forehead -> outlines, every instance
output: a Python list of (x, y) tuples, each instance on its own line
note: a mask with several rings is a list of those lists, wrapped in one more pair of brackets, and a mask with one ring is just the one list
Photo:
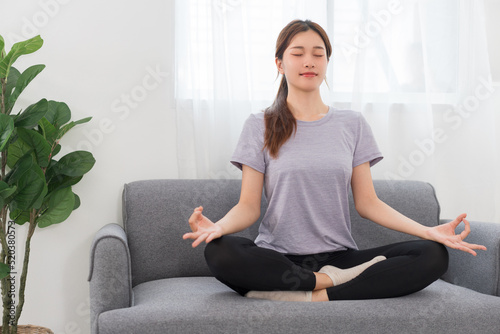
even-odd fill
[(293, 37), (287, 49), (298, 48), (300, 47), (305, 48), (312, 48), (325, 49), (325, 45), (323, 40), (319, 34), (313, 30), (309, 30), (307, 31), (299, 33)]

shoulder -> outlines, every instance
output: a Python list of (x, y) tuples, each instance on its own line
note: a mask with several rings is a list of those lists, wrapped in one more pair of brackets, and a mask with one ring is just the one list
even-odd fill
[(358, 122), (361, 117), (363, 117), (361, 113), (362, 112), (359, 112), (347, 109), (333, 109), (336, 117), (346, 121), (351, 121)]
[(263, 124), (264, 120), (264, 112), (255, 112), (257, 113), (252, 113), (248, 116), (247, 120), (252, 121), (250, 122), (261, 123)]
[(242, 128), (241, 132), (241, 136), (244, 140), (248, 140), (252, 138), (258, 138), (263, 140), (265, 129), (264, 113), (253, 113), (248, 116), (245, 121)]
[(357, 131), (362, 124), (366, 122), (361, 112), (345, 109), (334, 109), (334, 113), (335, 115), (334, 119), (342, 124), (342, 126), (352, 130)]
[(248, 116), (243, 127), (248, 128), (263, 130), (265, 127), (264, 113), (263, 112), (259, 112), (257, 113), (253, 113)]

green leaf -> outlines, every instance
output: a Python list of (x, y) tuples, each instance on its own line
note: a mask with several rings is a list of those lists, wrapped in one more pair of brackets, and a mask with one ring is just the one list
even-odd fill
[(51, 194), (48, 205), (48, 209), (37, 219), (38, 225), (41, 228), (60, 223), (67, 219), (73, 210), (75, 203), (75, 196), (72, 191), (70, 186), (59, 190)]
[(71, 117), (71, 112), (67, 104), (63, 102), (49, 101), (48, 104), (48, 109), (47, 113), (45, 117), (55, 128), (59, 129), (63, 125), (70, 121)]
[(8, 108), (6, 109), (11, 110), (19, 96), (22, 92), (28, 85), (45, 67), (45, 65), (34, 65), (25, 70), (18, 78), (13, 91), (9, 97), (7, 104)]
[(75, 177), (81, 176), (90, 171), (94, 164), (95, 160), (93, 156), (90, 152), (84, 151), (76, 151), (68, 154), (64, 156), (53, 166), (53, 170), (55, 175), (63, 175)]
[(11, 117), (7, 115), (3, 114), (0, 114), (0, 151), (2, 151), (5, 147), (11, 137), (11, 135), (14, 129), (14, 123)]
[(59, 139), (63, 137), (67, 132), (75, 126), (79, 124), (83, 124), (88, 122), (93, 118), (91, 117), (86, 117), (88, 118), (84, 118), (77, 121), (73, 121), (63, 126), (60, 130), (58, 136)]
[(0, 196), (5, 199), (6, 199), (15, 193), (17, 189), (17, 188), (15, 185), (13, 186), (3, 190), (0, 192)]
[(53, 151), (52, 156), (53, 157), (57, 155), (61, 150), (61, 145), (57, 144)]
[(6, 277), (10, 274), (10, 266), (2, 262), (0, 262), (0, 279), (2, 279)]
[(75, 198), (75, 203), (73, 209), (74, 210), (75, 210), (80, 207), (81, 201), (80, 202), (80, 197), (76, 194), (74, 194)]
[(7, 166), (12, 169), (13, 169), (16, 164), (19, 160), (20, 159), (26, 155), (31, 155), (32, 153), (32, 148), (26, 143), (23, 140), (16, 136), (17, 139), (10, 143), (8, 147), (7, 162)]
[(6, 182), (2, 181), (0, 181), (0, 192), (5, 189), (9, 188), (9, 186)]
[(15, 221), (15, 223), (19, 225), (23, 225), (25, 223), (30, 221), (30, 211), (28, 210), (25, 211), (21, 210), (14, 210), (10, 212), (10, 219)]
[(55, 175), (54, 177), (50, 178), (48, 185), (49, 192), (52, 192), (59, 189), (72, 186), (78, 183), (83, 177), (83, 176), (74, 177), (63, 175)]
[(10, 187), (6, 182), (2, 181), (0, 181), (0, 197), (4, 199), (6, 199), (16, 192), (17, 187), (15, 186)]
[(4, 58), (5, 54), (5, 43), (3, 38), (0, 34), (0, 60)]
[(10, 68), (12, 65), (20, 56), (29, 54), (34, 52), (41, 48), (43, 41), (39, 35), (28, 40), (16, 43), (12, 47), (9, 53), (1, 60), (0, 65), (0, 78), (4, 78), (8, 77)]
[(3, 208), (5, 202), (3, 197), (1, 195), (1, 190), (8, 189), (9, 187), (9, 185), (3, 181), (0, 181), (0, 208)]
[(29, 170), (22, 174), (17, 183), (17, 190), (10, 204), (9, 208), (11, 211), (16, 210), (28, 210), (34, 208), (36, 203), (41, 203), (40, 197), (48, 192), (44, 174), (38, 165), (33, 164)]
[(47, 112), (48, 108), (48, 103), (46, 99), (42, 99), (36, 103), (31, 105), (27, 108), (19, 115), (15, 118), (15, 127), (33, 128), (37, 125), (39, 120), (43, 118)]
[(49, 157), (51, 152), (51, 145), (47, 142), (45, 138), (35, 130), (22, 128), (17, 128), (18, 137), (18, 141), (20, 140), (24, 141), (29, 148), (33, 149), (37, 163), (41, 168), (48, 167), (50, 159)]
[(14, 91), (18, 79), (21, 74), (16, 68), (13, 67), (12, 66), (7, 79), (6, 91), (5, 92), (4, 101), (6, 101), (6, 107), (5, 114), (9, 115), (12, 111), (13, 105), (9, 105), (8, 101), (9, 101), (11, 93)]
[(56, 140), (58, 132), (56, 128), (44, 117), (38, 122), (39, 128), (40, 128), (43, 135), (47, 142), (52, 146)]
[[(0, 190), (0, 208), (3, 208), (10, 200), (10, 198), (9, 197), (13, 195), (16, 192), (17, 188), (16, 186), (8, 187), (10, 186), (6, 183), (2, 181), (0, 181), (2, 188), (2, 190)], [(7, 187), (5, 188), (4, 189), (4, 184)]]
[[(8, 162), (8, 165), (11, 170), (7, 175), (5, 179), (8, 184), (12, 186), (16, 184), (24, 173), (30, 169), (34, 163), (34, 159), (32, 156), (31, 152), (30, 152), (20, 157), (16, 160), (16, 163), (11, 165)], [(10, 145), (8, 157), (12, 155), (10, 150), (15, 143)]]
[[(41, 208), (44, 202), (44, 200), (46, 196), (48, 193), (48, 188), (46, 184), (47, 183), (45, 183), (42, 191), (39, 195), (38, 197), (32, 205), (32, 208), (37, 209), (37, 210)], [(44, 180), (45, 181), (45, 177)]]

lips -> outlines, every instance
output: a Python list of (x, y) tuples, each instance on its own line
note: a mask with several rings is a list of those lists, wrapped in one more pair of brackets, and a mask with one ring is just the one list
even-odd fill
[(317, 74), (313, 72), (303, 72), (305, 73), (301, 73), (300, 75), (306, 77), (312, 77), (317, 76)]

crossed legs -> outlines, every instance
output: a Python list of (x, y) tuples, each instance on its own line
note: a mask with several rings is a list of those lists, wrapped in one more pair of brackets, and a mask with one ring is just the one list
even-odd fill
[[(367, 250), (353, 250), (307, 255), (284, 255), (274, 251), (258, 247), (251, 240), (234, 236), (224, 236), (207, 244), (205, 254), (208, 266), (216, 278), (240, 294), (245, 295), (250, 291), (313, 291), (311, 300), (367, 299), (396, 297), (419, 291), (439, 278), (447, 270), (448, 255), (445, 247), (435, 242), (420, 240), (394, 244)], [(347, 269), (348, 275), (335, 283), (335, 275), (328, 275), (324, 266), (333, 266), (337, 269)], [(351, 268), (362, 265), (358, 269), (350, 272)], [(370, 263), (373, 259), (378, 257), (378, 259)]]

